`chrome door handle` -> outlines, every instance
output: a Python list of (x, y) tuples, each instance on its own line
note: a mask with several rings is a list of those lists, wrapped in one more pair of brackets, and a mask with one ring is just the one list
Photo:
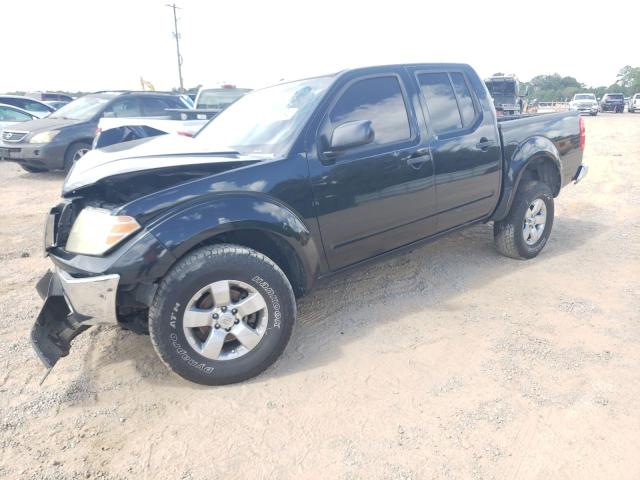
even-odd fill
[(429, 148), (420, 148), (415, 151), (405, 158), (408, 165), (415, 169), (419, 169), (424, 163), (431, 160), (431, 154)]

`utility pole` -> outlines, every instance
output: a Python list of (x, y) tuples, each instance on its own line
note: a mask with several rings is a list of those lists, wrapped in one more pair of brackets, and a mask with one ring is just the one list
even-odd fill
[(182, 73), (182, 57), (180, 53), (180, 47), (179, 43), (180, 35), (178, 31), (178, 27), (177, 10), (181, 8), (174, 3), (165, 5), (173, 9), (174, 23), (174, 30), (173, 34), (175, 38), (176, 42), (177, 60), (178, 64), (179, 82), (180, 85), (179, 90), (181, 92), (185, 92), (184, 87)]

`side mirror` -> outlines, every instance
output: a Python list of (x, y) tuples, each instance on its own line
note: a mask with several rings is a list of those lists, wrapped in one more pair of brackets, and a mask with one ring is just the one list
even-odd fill
[(340, 152), (370, 143), (375, 139), (375, 133), (371, 125), (371, 121), (367, 120), (365, 121), (353, 121), (342, 124), (335, 128), (331, 136), (330, 146), (330, 150), (323, 153), (328, 158), (335, 158)]

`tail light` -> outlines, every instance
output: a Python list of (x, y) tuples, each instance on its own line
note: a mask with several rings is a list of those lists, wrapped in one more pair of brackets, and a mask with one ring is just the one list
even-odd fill
[(584, 151), (585, 143), (585, 131), (584, 120), (581, 116), (579, 119), (580, 140), (580, 149)]
[(179, 131), (178, 130), (177, 134), (183, 136), (189, 137), (193, 137), (193, 134), (189, 132)]

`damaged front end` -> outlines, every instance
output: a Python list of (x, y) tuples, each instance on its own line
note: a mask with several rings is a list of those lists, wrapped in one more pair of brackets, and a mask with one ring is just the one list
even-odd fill
[[(259, 162), (255, 157), (244, 158), (232, 151), (203, 152), (180, 139), (161, 138), (133, 141), (134, 146), (127, 149), (117, 145), (87, 153), (73, 168), (66, 179), (62, 191), (63, 201), (50, 210), (45, 223), (44, 250), (53, 263), (53, 268), (41, 279), (36, 287), (44, 303), (31, 332), (33, 347), (47, 368), (51, 369), (61, 357), (68, 355), (74, 338), (92, 325), (115, 325), (140, 333), (146, 333), (148, 312), (159, 282), (176, 260), (172, 253), (146, 226), (180, 202), (188, 202), (192, 195), (176, 195), (173, 201), (152, 202), (151, 198), (182, 185)], [(144, 204), (143, 208), (132, 208), (137, 200)], [(136, 211), (122, 213), (125, 207)]]
[(119, 275), (115, 274), (83, 278), (75, 278), (57, 267), (52, 271), (48, 271), (35, 287), (45, 302), (31, 332), (31, 341), (36, 352), (47, 368), (52, 368), (61, 357), (68, 355), (73, 339), (92, 325), (114, 325), (118, 323), (116, 313), (116, 297)]

